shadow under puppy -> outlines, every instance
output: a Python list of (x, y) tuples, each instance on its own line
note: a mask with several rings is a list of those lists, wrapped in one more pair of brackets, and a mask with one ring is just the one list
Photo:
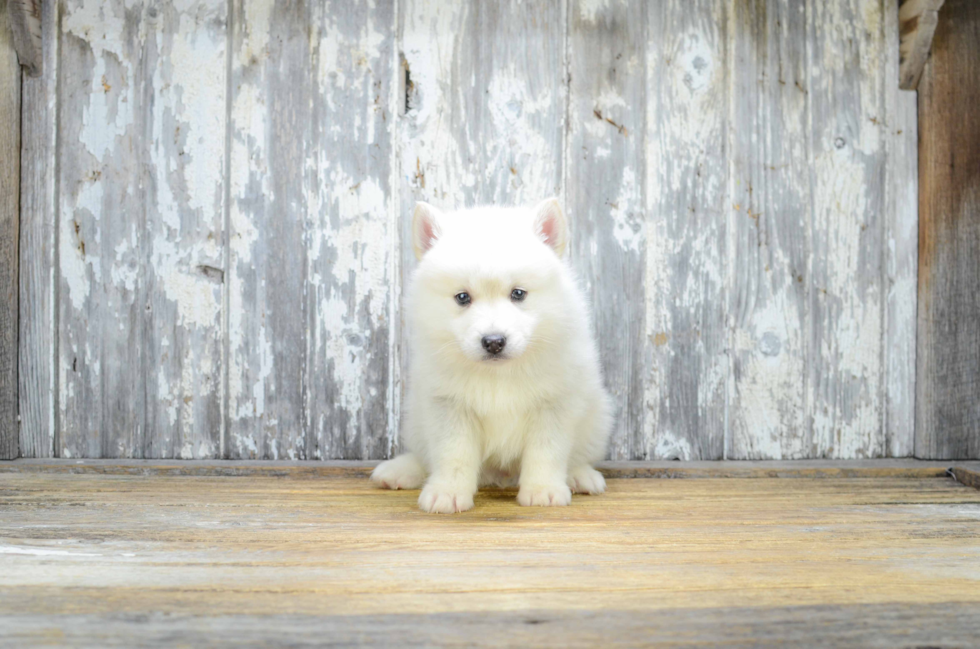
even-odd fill
[(411, 280), (407, 305), (410, 360), (403, 441), (409, 452), (378, 465), (371, 478), (387, 489), (416, 489), (424, 485), (418, 501), (422, 511), (448, 513), (470, 510), (478, 485), (519, 486), (518, 501), (521, 505), (568, 506), (572, 492), (595, 494), (605, 491), (605, 480), (592, 466), (604, 457), (612, 422), (609, 398), (604, 390), (588, 305), (565, 258), (569, 228), (557, 198), (551, 198), (532, 209), (484, 207), (444, 213), (427, 204), (418, 202), (413, 214), (412, 235), (414, 250), (420, 262)]

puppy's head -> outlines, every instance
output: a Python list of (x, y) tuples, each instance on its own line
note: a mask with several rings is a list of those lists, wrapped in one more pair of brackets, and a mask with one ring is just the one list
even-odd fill
[(514, 361), (539, 348), (560, 344), (560, 326), (563, 313), (562, 259), (567, 248), (568, 226), (558, 200), (551, 198), (530, 209), (486, 207), (447, 214), (425, 203), (418, 203), (413, 214), (412, 236), (415, 253), (420, 262), (415, 281), (412, 309), (414, 325), (433, 353), (454, 361), (461, 360), (494, 366)]

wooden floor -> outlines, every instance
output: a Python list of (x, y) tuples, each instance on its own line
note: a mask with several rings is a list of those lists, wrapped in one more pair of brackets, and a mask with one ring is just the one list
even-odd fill
[(378, 645), (606, 646), (675, 645), (977, 646), (980, 642), (980, 491), (947, 477), (932, 464), (913, 470), (849, 471), (846, 478), (833, 471), (768, 478), (666, 479), (610, 479), (608, 493), (598, 497), (575, 496), (571, 508), (519, 508), (513, 491), (489, 491), (478, 494), (475, 510), (456, 516), (427, 516), (416, 509), (417, 492), (384, 492), (370, 486), (364, 468), (269, 474), (243, 470), (236, 476), (160, 475), (168, 471), (118, 469), (68, 471), (72, 465), (0, 464), (0, 645), (136, 646), (211, 645), (243, 646)]

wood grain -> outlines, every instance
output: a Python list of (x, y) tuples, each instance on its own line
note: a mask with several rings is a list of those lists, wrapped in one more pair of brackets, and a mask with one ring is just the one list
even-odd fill
[(883, 5), (885, 48), (884, 90), (885, 120), (883, 131), (886, 158), (883, 224), (883, 326), (884, 380), (883, 429), (887, 457), (910, 457), (914, 448), (915, 406), (917, 275), (918, 269), (918, 155), (917, 98), (915, 93), (903, 91), (893, 83), (899, 64), (898, 45), (891, 36), (897, 29), (896, 0), (887, 0)]
[(472, 3), (445, 5), (409, 0), (400, 5), (399, 39), (409, 80), (406, 92), (406, 113), (400, 122), (401, 140), (399, 150), (404, 195), (399, 218), (405, 221), (416, 198), (428, 199), (450, 208), (487, 204), (529, 204), (562, 191), (562, 123), (564, 116), (563, 52), (564, 18), (557, 3)]
[(0, 3), (0, 461), (19, 457), (18, 381), (19, 255), (20, 190), (21, 102), (21, 73), (13, 46), (8, 15), (5, 3)]
[(948, 0), (940, 13), (931, 55), (919, 86), (919, 241), (916, 428), (915, 457), (964, 459), (980, 457), (980, 322), (980, 184), (980, 63), (976, 54), (980, 49), (980, 6), (973, 1)]
[(730, 212), (734, 260), (729, 313), (733, 323), (732, 377), (734, 391), (729, 412), (730, 440), (725, 457), (733, 459), (791, 458), (809, 457), (806, 441), (809, 425), (806, 399), (807, 339), (810, 243), (809, 224), (813, 189), (807, 179), (810, 166), (806, 136), (808, 126), (806, 49), (806, 15), (802, 3), (763, 0), (736, 4), (734, 17), (733, 114), (734, 123)]
[(728, 191), (730, 68), (727, 52), (729, 3), (718, 0), (676, 1), (665, 2), (648, 12), (646, 163), (646, 319), (648, 371), (645, 389), (645, 457), (664, 459), (719, 459), (724, 457), (730, 366), (727, 354), (729, 331), (726, 321), (729, 253)]
[(170, 5), (142, 7), (138, 13), (97, 2), (80, 2), (67, 9), (62, 21), (59, 164), (59, 312), (60, 326), (59, 399), (62, 440), (57, 452), (66, 456), (141, 457), (212, 457), (217, 453), (221, 419), (221, 292), (224, 148), (214, 134), (224, 132), (225, 3), (211, 0), (177, 9)]
[(897, 0), (523, 3), (434, 3), (411, 0), (370, 4), (200, 0), (128, 7), (114, 0), (71, 0), (43, 5), (45, 77), (24, 82), (20, 398), (22, 450), (31, 457), (380, 458), (396, 453), (406, 353), (400, 300), (414, 260), (406, 235), (411, 208), (420, 198), (445, 207), (530, 203), (558, 193), (572, 221), (572, 261), (593, 304), (607, 383), (618, 407), (610, 458), (700, 459), (906, 456), (911, 453), (915, 355), (916, 186), (914, 98), (898, 92)]
[(881, 27), (881, 4), (856, 0), (823, 0), (807, 3), (809, 78), (806, 84), (810, 125), (811, 182), (813, 186), (808, 334), (808, 414), (812, 421), (808, 444), (810, 457), (879, 457), (888, 452), (882, 424), (883, 358), (882, 264), (885, 256), (882, 243), (885, 179), (884, 36)]
[(57, 207), (57, 367), (59, 439), (55, 454), (62, 457), (132, 457), (141, 451), (145, 418), (145, 358), (143, 317), (146, 310), (144, 236), (148, 190), (143, 181), (146, 148), (142, 146), (151, 96), (145, 94), (148, 69), (140, 65), (148, 33), (141, 26), (143, 12), (127, 12), (123, 6), (88, 0), (66, 5), (60, 20), (58, 76)]
[(37, 78), (43, 71), (42, 24), (42, 0), (6, 0), (7, 10), (9, 17), (9, 26), (12, 33), (14, 48), (17, 54), (17, 60), (24, 69), (26, 76)]
[(572, 2), (569, 8), (567, 45), (569, 85), (565, 195), (572, 236), (571, 259), (594, 310), (595, 329), (606, 386), (612, 396), (616, 422), (608, 456), (614, 459), (643, 459), (649, 456), (644, 420), (644, 390), (648, 360), (643, 352), (649, 347), (645, 324), (646, 289), (644, 282), (646, 263), (645, 217), (646, 195), (644, 148), (647, 124), (646, 82), (647, 4), (617, 1), (597, 8), (589, 2)]
[(827, 637), (827, 644), (906, 644), (925, 630), (938, 634), (927, 643), (952, 644), (976, 631), (980, 602), (977, 526), (980, 492), (945, 478), (694, 480), (611, 480), (607, 495), (575, 498), (570, 508), (520, 508), (512, 491), (481, 491), (474, 510), (457, 516), (429, 516), (415, 509), (416, 493), (375, 490), (363, 477), (329, 477), (317, 479), (120, 476), (1, 473), (0, 478), (0, 544), (5, 562), (0, 581), (0, 640), (11, 644), (44, 637), (49, 644), (117, 644), (137, 630), (147, 642), (259, 641), (278, 629), (286, 639), (385, 643), (490, 642), (478, 620), (517, 627), (516, 637), (544, 629), (551, 644), (648, 643), (657, 629), (686, 642), (717, 640), (722, 629), (748, 646), (780, 638), (805, 644)]
[(394, 125), (398, 110), (393, 104), (399, 70), (395, 41), (395, 3), (381, 2), (371, 5), (338, 1), (320, 4), (313, 19), (319, 30), (312, 128), (316, 149), (310, 162), (315, 170), (309, 213), (308, 309), (309, 329), (305, 411), (308, 458), (379, 458), (390, 452), (397, 434), (392, 405), (394, 387), (389, 358), (396, 334), (395, 303), (398, 296), (393, 279), (399, 254), (396, 245), (398, 225), (390, 220), (398, 199), (394, 175)]
[(141, 54), (141, 92), (146, 101), (138, 146), (142, 149), (145, 195), (140, 264), (143, 308), (141, 337), (144, 359), (145, 418), (141, 448), (132, 451), (135, 457), (213, 458), (220, 455), (222, 425), (223, 331), (225, 152), (222, 137), (226, 128), (226, 81), (227, 1), (201, 0), (179, 6), (149, 7), (143, 19), (141, 28), (149, 34)]
[(980, 632), (980, 604), (959, 602), (936, 604), (892, 604), (710, 608), (645, 611), (569, 611), (544, 608), (545, 602), (514, 612), (454, 612), (433, 614), (329, 615), (202, 616), (190, 614), (123, 614), (110, 618), (86, 615), (65, 615), (54, 618), (34, 613), (1, 618), (5, 625), (0, 640), (16, 645), (130, 647), (134, 636), (146, 647), (169, 647), (176, 641), (195, 646), (237, 647), (296, 646), (321, 643), (325, 637), (338, 646), (390, 647), (477, 646), (593, 647), (598, 646), (634, 647), (699, 645), (736, 647), (821, 645), (840, 647), (934, 646), (939, 637), (945, 646), (970, 647)]
[(392, 313), (390, 216), (393, 115), (390, 100), (394, 78), (394, 15), (392, 2), (353, 7), (341, 2), (300, 7), (245, 1), (236, 4), (234, 46), (232, 54), (230, 255), (228, 320), (229, 356), (227, 456), (234, 458), (316, 458), (379, 457), (389, 451), (389, 354)]
[(227, 436), (224, 455), (231, 458), (277, 458), (291, 452), (306, 458), (304, 407), (307, 355), (308, 302), (304, 290), (308, 280), (307, 221), (314, 192), (316, 143), (312, 135), (312, 108), (315, 91), (313, 49), (318, 39), (312, 39), (307, 5), (272, 4), (263, 0), (242, 0), (234, 4), (231, 63), (229, 248), (227, 322)]
[(932, 41), (938, 21), (938, 12), (945, 0), (902, 0), (899, 10), (900, 47), (901, 57), (899, 73), (899, 83), (901, 88), (907, 90), (916, 90), (926, 62), (929, 56)]
[(636, 647), (663, 646), (683, 645), (694, 642), (708, 646), (806, 645), (820, 642), (835, 647), (929, 646), (941, 637), (946, 646), (969, 646), (980, 631), (978, 605), (957, 603), (934, 605), (899, 604), (757, 608), (679, 609), (650, 612), (638, 617), (634, 611), (565, 611), (542, 609), (497, 613), (455, 613), (373, 616), (327, 616), (273, 615), (256, 618), (241, 616), (200, 617), (189, 615), (125, 615), (114, 618), (108, 627), (103, 619), (80, 615), (60, 617), (56, 625), (42, 615), (19, 616), (3, 638), (15, 645), (51, 644), (54, 637), (69, 645), (129, 646), (127, 639), (138, 635), (143, 646), (170, 646), (176, 637), (190, 645), (249, 647), (314, 644), (326, 637), (341, 646), (389, 647), (394, 643), (404, 647), (450, 646), (493, 646), (588, 647), (612, 643), (618, 647)]
[(59, 45), (58, 14), (61, 2), (44, 2), (42, 8), (44, 74), (39, 78), (23, 78), (23, 108), (21, 118), (21, 205), (19, 355), (19, 401), (21, 454), (26, 457), (54, 457), (56, 445), (57, 345), (56, 313), (57, 209), (57, 123), (58, 49)]

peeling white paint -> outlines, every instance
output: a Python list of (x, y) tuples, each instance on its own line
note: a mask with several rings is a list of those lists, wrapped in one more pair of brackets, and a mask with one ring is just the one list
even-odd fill
[(244, 32), (241, 47), (236, 57), (237, 62), (251, 65), (266, 57), (268, 53), (269, 36), (272, 12), (275, 4), (268, 2), (242, 2), (242, 14), (239, 19)]
[(62, 244), (59, 257), (62, 275), (68, 290), (68, 295), (74, 308), (78, 311), (82, 310), (89, 295), (91, 285), (90, 274), (86, 267), (91, 267), (91, 276), (99, 277), (100, 260), (93, 255), (84, 256), (79, 245), (70, 245), (77, 238), (72, 219), (61, 218), (60, 233)]
[(166, 412), (171, 426), (176, 424), (178, 412), (177, 395), (170, 383), (165, 369), (161, 364), (158, 368), (157, 386), (158, 390), (157, 399), (161, 404), (165, 404)]
[[(109, 79), (109, 72), (106, 67), (106, 57), (111, 56), (128, 72), (128, 55), (122, 39), (126, 31), (124, 16), (117, 14), (112, 5), (94, 0), (69, 4), (62, 20), (62, 32), (79, 38), (88, 43), (94, 56), (94, 67), (91, 77), (91, 84), (82, 118), (83, 128), (79, 136), (82, 144), (98, 160), (115, 150), (116, 140), (124, 135), (133, 122), (132, 106), (135, 102), (135, 89), (123, 80)], [(120, 8), (131, 11), (137, 4), (134, 0), (127, 0)], [(120, 96), (119, 82), (123, 84), (126, 94)], [(110, 92), (115, 84), (115, 92)]]
[[(785, 119), (777, 148), (760, 132), (751, 147), (807, 160), (813, 215), (773, 215), (775, 231), (759, 227), (759, 257), (769, 265), (750, 277), (731, 259), (732, 223), (752, 217), (730, 205), (748, 189), (729, 181), (733, 76), (729, 49), (742, 28), (727, 17), (728, 2), (706, 3), (693, 17), (682, 2), (649, 19), (648, 32), (661, 20), (676, 21), (617, 64), (620, 79), (646, 76), (642, 107), (615, 80), (565, 118), (566, 89), (530, 76), (535, 68), (509, 42), (541, 37), (500, 8), (507, 30), (479, 34), (494, 41), (492, 62), (470, 69), (475, 6), (404, 1), (396, 21), (367, 20), (354, 29), (327, 7), (312, 7), (306, 33), (317, 108), (329, 111), (295, 173), (302, 188), (288, 210), (304, 219), (295, 253), (305, 255), (307, 285), (298, 288), (297, 312), (309, 313), (304, 341), (277, 341), (264, 300), (278, 288), (255, 266), (269, 263), (270, 239), (250, 205), (277, 206), (266, 145), (290, 134), (272, 130), (269, 75), (275, 73), (272, 5), (247, 1), (235, 17), (230, 177), (225, 179), (226, 57), (225, 3), (178, 0), (166, 16), (130, 0), (117, 4), (72, 0), (64, 8), (60, 38), (87, 42), (92, 57), (74, 106), (62, 106), (65, 115), (77, 114), (79, 139), (61, 143), (75, 154), (80, 178), (64, 178), (57, 220), (63, 332), (57, 365), (61, 420), (70, 422), (104, 378), (119, 376), (118, 347), (96, 341), (130, 337), (130, 315), (148, 308), (158, 347), (149, 355), (150, 397), (159, 400), (163, 451), (185, 458), (210, 457), (218, 452), (202, 425), (214, 399), (227, 400), (232, 446), (244, 457), (307, 457), (300, 430), (277, 437), (283, 386), (276, 384), (282, 347), (307, 345), (303, 381), (319, 381), (338, 394), (334, 404), (303, 403), (309, 435), (335, 435), (338, 415), (360, 424), (381, 392), (388, 389), (389, 430), (359, 432), (368, 436), (397, 434), (397, 360), (390, 361), (387, 388), (364, 378), (377, 365), (371, 335), (401, 327), (390, 320), (405, 257), (399, 232), (411, 202), (419, 198), (450, 207), (479, 202), (526, 203), (563, 190), (560, 184), (564, 127), (599, 142), (588, 153), (597, 165), (616, 164), (624, 144), (642, 165), (625, 165), (597, 206), (568, 205), (569, 213), (609, 209), (615, 246), (644, 260), (646, 304), (629, 305), (645, 322), (647, 364), (643, 388), (643, 438), (627, 445), (634, 452), (693, 460), (703, 452), (687, 422), (710, 427), (719, 417), (717, 391), (729, 385), (742, 419), (730, 418), (729, 432), (752, 457), (871, 457), (908, 447), (884, 437), (884, 401), (907, 391), (914, 373), (891, 368), (892, 338), (914, 339), (914, 257), (915, 219), (881, 225), (900, 206), (883, 207), (878, 183), (882, 164), (892, 174), (886, 143), (899, 125), (883, 109), (885, 44), (880, 3), (822, 2), (808, 16), (809, 78), (784, 80), (805, 83), (811, 124)], [(806, 278), (811, 321), (789, 300), (794, 262), (764, 238), (788, 233), (812, 238), (810, 267), (793, 270)], [(391, 31), (396, 25), (412, 81), (411, 111), (396, 120), (405, 97), (374, 86), (390, 62), (399, 75)], [(573, 4), (566, 29), (596, 29), (622, 17), (626, 4), (587, 0)], [(147, 231), (121, 228), (114, 210), (127, 181), (124, 210), (146, 199)], [(715, 308), (742, 289), (746, 294), (722, 332), (713, 331)], [(798, 423), (795, 403), (809, 403), (813, 440), (786, 436)], [(689, 364), (695, 395), (678, 395), (670, 364)], [(382, 179), (365, 168), (360, 148), (390, 161)], [(230, 183), (229, 246), (224, 250), (225, 183)], [(153, 101), (139, 114), (146, 90), (135, 79), (152, 84)], [(89, 452), (74, 441), (61, 450), (65, 457)], [(577, 248), (599, 255), (601, 236)], [(384, 348), (394, 357), (401, 351), (395, 336)], [(829, 100), (837, 108), (831, 117), (818, 104)], [(126, 178), (129, 161), (146, 169)], [(127, 42), (122, 36), (134, 23), (140, 31)], [(71, 366), (80, 348), (83, 376)], [(882, 287), (869, 273), (895, 280)], [(132, 452), (121, 437), (111, 448)], [(889, 232), (878, 252), (878, 229)], [(602, 278), (585, 277), (600, 290)]]
[(627, 167), (623, 169), (622, 183), (616, 201), (611, 207), (614, 224), (614, 237), (624, 250), (638, 251), (644, 242), (644, 238), (642, 199), (641, 190), (636, 181), (635, 174), (632, 168)]
[(135, 228), (130, 239), (124, 239), (119, 242), (115, 248), (115, 259), (110, 268), (110, 272), (112, 281), (116, 286), (120, 286), (127, 291), (132, 292), (136, 290), (139, 273), (138, 265), (131, 262), (133, 249), (133, 245), (136, 239)]
[(580, 19), (587, 22), (596, 22), (601, 14), (608, 10), (609, 0), (580, 0), (577, 4)]
[(654, 458), (657, 459), (689, 461), (695, 458), (689, 441), (683, 437), (674, 435), (667, 431), (659, 431), (654, 449)]
[[(172, 70), (178, 73), (171, 88), (157, 70), (154, 82), (161, 100), (155, 102), (155, 123), (160, 124), (166, 109), (179, 116), (179, 133), (159, 133), (158, 147), (172, 138), (182, 146), (170, 148), (181, 160), (182, 176), (187, 185), (188, 208), (207, 213), (221, 206), (223, 197), (216, 195), (223, 188), (225, 111), (225, 39), (211, 37), (194, 18), (187, 14), (181, 14), (179, 32), (172, 40), (172, 46), (168, 56)], [(171, 172), (171, 163), (162, 168)], [(191, 7), (197, 2), (188, 2)]]
[(185, 327), (193, 326), (207, 328), (216, 326), (220, 316), (220, 294), (214, 283), (199, 273), (190, 273), (177, 267), (169, 253), (176, 255), (168, 242), (158, 240), (154, 256), (155, 271), (161, 280), (166, 298), (176, 304), (178, 311), (178, 324)]
[(788, 300), (787, 292), (774, 292), (763, 306), (754, 310), (746, 328), (736, 327), (734, 353), (739, 360), (740, 375), (736, 383), (737, 418), (732, 421), (733, 446), (737, 449), (736, 459), (797, 459), (809, 456), (801, 424), (804, 399), (802, 378), (805, 370), (801, 336), (802, 324), (796, 318), (796, 305)]
[[(648, 101), (645, 150), (647, 211), (646, 234), (645, 326), (652, 376), (644, 386), (645, 415), (644, 429), (649, 437), (648, 445), (657, 457), (664, 457), (664, 448), (675, 449), (674, 437), (715, 435), (726, 427), (726, 393), (731, 365), (725, 353), (724, 322), (719, 320), (717, 305), (724, 303), (727, 277), (723, 240), (728, 171), (723, 146), (727, 118), (725, 44), (716, 30), (725, 23), (720, 14), (702, 22), (678, 12), (676, 24), (663, 25), (663, 32), (649, 38), (646, 59)], [(675, 422), (696, 422), (697, 430), (672, 430)], [(683, 412), (670, 398), (676, 392), (688, 404)], [(681, 376), (677, 362), (682, 362), (688, 377)], [(682, 388), (675, 381), (686, 377), (689, 383)], [(720, 2), (711, 6), (723, 12)], [(694, 390), (693, 394), (681, 394), (681, 390)]]
[[(329, 371), (333, 382), (339, 388), (339, 403), (331, 404), (356, 417), (364, 406), (361, 396), (361, 387), (366, 369), (366, 336), (370, 336), (359, 316), (358, 310), (365, 306), (372, 323), (385, 316), (388, 306), (388, 251), (383, 244), (388, 241), (387, 226), (388, 206), (386, 196), (374, 178), (364, 178), (357, 182), (343, 170), (334, 168), (329, 175), (329, 180), (320, 199), (328, 205), (330, 213), (338, 214), (339, 227), (332, 228), (322, 221), (314, 231), (311, 251), (312, 275), (311, 281), (320, 297), (317, 306), (317, 328), (313, 333), (313, 355), (318, 368), (322, 358), (324, 370)], [(329, 250), (333, 261), (331, 277), (322, 277), (316, 270), (324, 250)]]
[[(253, 249), (259, 241), (259, 232), (247, 213), (239, 207), (239, 201), (249, 197), (249, 184), (254, 176), (260, 179), (262, 194), (271, 202), (274, 198), (265, 153), (266, 127), (263, 95), (258, 87), (250, 83), (242, 83), (233, 98), (231, 119), (234, 126), (231, 143), (231, 157), (232, 173), (229, 179), (231, 196), (229, 249), (231, 273), (225, 278), (228, 295), (227, 332), (230, 355), (228, 359), (228, 416), (233, 422), (252, 417), (258, 410), (258, 405), (248, 397), (255, 394), (255, 386), (249, 386), (247, 393), (244, 382), (250, 349), (268, 347), (268, 341), (248, 340), (246, 324), (251, 318), (246, 311), (243, 276), (252, 266)], [(248, 14), (244, 23), (246, 36), (243, 50), (264, 50), (268, 37), (268, 10), (254, 15)], [(258, 451), (255, 440), (248, 434), (243, 435), (233, 427), (232, 435), (236, 444), (242, 449), (245, 457), (257, 457)], [(242, 50), (235, 59), (238, 66), (250, 60)], [(263, 3), (250, 3), (250, 7), (262, 12)]]

